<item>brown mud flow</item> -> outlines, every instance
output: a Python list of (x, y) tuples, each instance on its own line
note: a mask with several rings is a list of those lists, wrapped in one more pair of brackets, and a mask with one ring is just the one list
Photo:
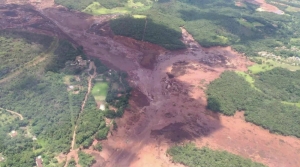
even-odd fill
[[(122, 119), (117, 120), (118, 130), (110, 133), (107, 140), (102, 143), (103, 147), (103, 152), (96, 152), (89, 149), (85, 151), (94, 155), (97, 161), (94, 166), (106, 166), (110, 167), (123, 166), (143, 167), (152, 166), (182, 166), (177, 164), (173, 164), (166, 155), (166, 150), (175, 143), (193, 142), (200, 146), (207, 146), (211, 148), (225, 150), (262, 163), (272, 167), (300, 167), (300, 139), (272, 134), (261, 128), (245, 121), (241, 112), (233, 117), (228, 117), (206, 110), (206, 101), (205, 90), (208, 84), (217, 78), (224, 70), (233, 70), (246, 71), (248, 66), (252, 64), (247, 58), (227, 48), (217, 47), (205, 49), (195, 42), (189, 34), (183, 28), (183, 41), (190, 47), (185, 50), (171, 52), (149, 43), (136, 41), (128, 38), (113, 36), (106, 21), (115, 16), (101, 16), (97, 17), (67, 10), (57, 7), (51, 7), (45, 9), (39, 8), (39, 13), (52, 22), (45, 32), (36, 27), (32, 28), (27, 22), (38, 23), (40, 17), (32, 17), (23, 25), (16, 22), (8, 23), (11, 27), (33, 32), (59, 35), (63, 38), (69, 37), (78, 44), (83, 46), (87, 55), (99, 58), (111, 68), (120, 69), (128, 72), (130, 82), (134, 89), (130, 102), (130, 106), (125, 113)], [(61, 33), (51, 32), (52, 27)], [(9, 11), (2, 7), (1, 12)], [(18, 14), (19, 18), (26, 19), (22, 15)], [(1, 29), (6, 29), (1, 23)]]

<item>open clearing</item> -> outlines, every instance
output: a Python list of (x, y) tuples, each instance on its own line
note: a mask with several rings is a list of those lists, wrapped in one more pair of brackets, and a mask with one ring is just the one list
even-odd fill
[(95, 97), (99, 96), (103, 96), (106, 97), (108, 89), (108, 83), (104, 82), (97, 82), (93, 87), (92, 91), (92, 95)]
[(95, 99), (98, 105), (105, 104), (105, 99), (107, 95), (107, 93), (109, 86), (107, 82), (96, 82), (94, 86), (93, 87), (91, 92)]
[(283, 101), (282, 103), (290, 105), (294, 105), (300, 108), (300, 102), (298, 103), (285, 102)]
[(249, 84), (253, 87), (255, 87), (254, 84), (255, 81), (254, 78), (253, 78), (248, 74), (244, 72), (238, 71), (236, 71), (236, 73), (243, 77), (248, 83), (251, 83)]
[[(204, 90), (209, 83), (218, 77), (225, 70), (247, 71), (249, 66), (254, 64), (229, 48), (215, 47), (206, 49), (199, 46), (185, 50), (171, 52), (152, 44), (145, 42), (140, 42), (130, 39), (111, 36), (109, 29), (105, 28), (106, 22), (111, 16), (90, 16), (77, 12), (52, 7), (44, 9), (40, 8), (39, 13), (51, 21), (50, 25), (59, 29), (64, 33), (63, 37), (69, 37), (79, 45), (84, 47), (86, 54), (100, 59), (111, 68), (120, 69), (128, 72), (130, 81), (136, 94), (130, 99), (130, 106), (122, 118), (116, 121), (118, 125), (118, 131), (114, 131), (108, 136), (108, 140), (102, 142), (103, 151), (99, 153), (91, 150), (84, 150), (94, 154), (98, 163), (93, 166), (106, 166), (110, 167), (121, 166), (145, 167), (162, 166), (183, 166), (171, 163), (165, 152), (169, 146), (187, 141), (192, 141), (198, 146), (207, 146), (211, 148), (225, 150), (265, 164), (271, 167), (300, 167), (300, 140), (294, 137), (276, 135), (270, 133), (266, 130), (250, 123), (245, 122), (242, 111), (238, 113), (233, 117), (229, 117), (206, 110), (206, 99)], [(140, 59), (149, 54), (148, 50), (155, 50), (150, 54), (155, 54), (156, 61), (152, 61), (153, 69), (143, 68), (140, 63)], [(98, 33), (89, 29), (92, 25), (102, 23), (103, 33)], [(183, 28), (183, 37), (186, 43), (194, 42), (189, 34)], [(26, 29), (26, 25), (16, 24), (15, 27)], [(35, 32), (41, 32), (38, 28), (29, 30)], [(34, 22), (34, 16), (29, 21)]]

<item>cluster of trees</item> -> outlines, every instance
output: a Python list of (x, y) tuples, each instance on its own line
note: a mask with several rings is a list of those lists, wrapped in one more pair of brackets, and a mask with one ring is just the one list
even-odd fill
[(14, 70), (18, 68), (21, 68), (26, 63), (30, 61), (41, 54), (42, 52), (48, 48), (53, 39), (50, 37), (42, 35), (36, 35), (29, 33), (18, 31), (11, 32), (2, 30), (0, 32), (0, 51), (1, 49), (0, 58), (1, 59), (0, 66), (0, 79), (4, 78), (7, 75)]
[[(300, 101), (299, 86), (299, 71), (293, 72), (280, 68), (275, 68), (275, 69), (257, 74), (257, 75), (252, 76), (255, 80), (254, 85), (256, 89), (252, 87), (245, 79), (234, 72), (230, 71), (227, 71), (222, 74), (220, 78), (210, 83), (207, 91), (208, 101), (208, 109), (228, 115), (232, 115), (237, 111), (245, 111), (245, 116), (246, 120), (254, 123), (268, 129), (272, 132), (300, 137), (299, 121), (300, 115), (300, 108), (295, 105)], [(289, 102), (291, 104), (286, 104), (285, 102)]]
[(76, 162), (74, 158), (70, 158), (72, 159), (68, 162), (68, 166), (66, 167), (76, 167)]
[[(46, 71), (58, 72), (64, 68), (67, 61), (74, 61), (76, 57), (76, 56), (80, 56), (84, 59), (86, 59), (86, 55), (83, 53), (83, 49), (82, 47), (74, 48), (72, 44), (69, 42), (65, 40), (60, 40), (58, 46), (54, 52), (54, 54), (51, 58), (47, 63), (47, 65), (45, 68)], [(75, 71), (78, 69), (74, 69), (76, 75), (77, 74), (81, 72), (79, 69), (79, 71)]]
[(109, 129), (110, 128), (106, 127), (106, 123), (104, 119), (104, 116), (102, 111), (96, 108), (95, 100), (93, 96), (91, 94), (86, 102), (86, 106), (83, 112), (80, 116), (78, 121), (76, 133), (76, 144), (81, 145), (85, 148), (86, 148), (90, 147), (95, 137), (98, 140), (106, 139)]
[(100, 152), (101, 150), (102, 152), (102, 144), (101, 143), (97, 143), (93, 148), (95, 150)]
[(227, 167), (239, 166), (246, 167), (264, 167), (264, 165), (259, 163), (254, 162), (249, 159), (246, 159), (236, 155), (229, 153), (225, 151), (218, 151), (212, 150), (206, 147), (200, 148), (196, 148), (194, 144), (185, 144), (187, 145), (179, 146), (174, 146), (167, 150), (167, 154), (171, 156), (172, 157), (172, 161), (176, 163), (180, 163), (189, 167), (208, 167), (206, 166), (215, 167), (220, 167), (218, 166)]
[(97, 68), (96, 70), (97, 74), (102, 74), (108, 71), (110, 69), (102, 63), (99, 59), (92, 59), (92, 60)]
[(266, 94), (270, 95), (273, 98), (282, 101), (297, 103), (300, 102), (300, 71), (298, 71), (292, 72), (286, 69), (280, 68), (275, 68), (272, 70), (266, 71), (262, 73), (258, 73), (256, 78), (256, 83), (257, 87)]
[(89, 167), (95, 162), (94, 157), (90, 155), (83, 152), (84, 151), (79, 151), (78, 155), (79, 157), (79, 163), (81, 167)]
[(5, 160), (2, 164), (1, 162), (0, 165), (3, 167), (9, 167), (13, 166), (16, 167), (31, 166), (35, 166), (35, 159), (36, 155), (33, 151), (33, 150), (38, 148), (39, 147), (37, 143), (32, 142), (32, 140), (21, 136), (18, 136), (14, 138), (9, 138), (11, 137), (7, 135), (5, 131), (0, 130), (0, 152), (5, 156)]
[(105, 101), (110, 105), (118, 109), (117, 110), (117, 111), (107, 109), (104, 113), (107, 118), (111, 118), (122, 117), (124, 111), (128, 105), (128, 101), (130, 96), (131, 88), (129, 84), (126, 79), (127, 77), (127, 73), (125, 72), (111, 70), (110, 72), (104, 74), (108, 79), (109, 77), (109, 87), (107, 95)]
[(207, 92), (208, 100), (208, 104), (207, 106), (209, 110), (221, 112), (226, 115), (232, 115), (238, 110), (240, 111), (245, 110), (249, 110), (250, 104), (257, 105), (261, 103), (262, 99), (266, 99), (264, 95), (251, 87), (251, 85), (242, 77), (232, 71), (225, 71), (220, 77), (220, 78), (210, 83)]

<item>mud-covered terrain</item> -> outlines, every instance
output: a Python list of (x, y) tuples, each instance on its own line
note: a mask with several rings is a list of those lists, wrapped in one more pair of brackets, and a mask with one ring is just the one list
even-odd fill
[(248, 66), (252, 64), (246, 57), (235, 52), (229, 47), (224, 48), (220, 47), (205, 49), (195, 42), (185, 29), (182, 29), (183, 41), (189, 49), (178, 51), (168, 51), (158, 46), (144, 42), (139, 42), (129, 38), (114, 36), (109, 28), (108, 20), (117, 15), (109, 15), (96, 17), (78, 12), (68, 10), (62, 7), (52, 6), (46, 0), (41, 3), (32, 2), (34, 6), (24, 5), (0, 5), (1, 29), (15, 29), (58, 36), (69, 40), (78, 46), (82, 45), (87, 55), (101, 59), (109, 67), (126, 71), (129, 75), (129, 81), (134, 89), (130, 101), (130, 106), (121, 119), (117, 120), (118, 131), (113, 131), (103, 143), (103, 152), (95, 152), (90, 149), (84, 150), (95, 156), (97, 161), (94, 166), (104, 166), (119, 167), (133, 166), (137, 167), (146, 166), (182, 166), (172, 163), (166, 155), (166, 150), (174, 144), (192, 141), (198, 146), (207, 146), (211, 148), (225, 150), (273, 167), (295, 167), (300, 166), (300, 140), (293, 137), (286, 137), (270, 133), (266, 130), (245, 121), (241, 112), (232, 117), (228, 117), (206, 110), (206, 102), (205, 89), (209, 83), (217, 78), (224, 70), (231, 70), (246, 71)]

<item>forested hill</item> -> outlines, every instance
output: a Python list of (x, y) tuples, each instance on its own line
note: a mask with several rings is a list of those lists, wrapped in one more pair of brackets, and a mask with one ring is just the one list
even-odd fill
[[(115, 34), (132, 37), (141, 40), (141, 36), (146, 36), (143, 40), (158, 44), (168, 49), (180, 49), (184, 47), (180, 42), (180, 26), (184, 26), (202, 46), (208, 47), (213, 46), (225, 46), (230, 45), (234, 47), (237, 51), (245, 53), (249, 56), (257, 55), (261, 51), (267, 51), (279, 56), (289, 57), (299, 55), (300, 40), (298, 37), (300, 34), (300, 5), (298, 1), (294, 0), (288, 2), (280, 0), (275, 0), (271, 2), (285, 12), (282, 16), (274, 13), (258, 11), (258, 6), (242, 1), (237, 5), (236, 1), (232, 0), (160, 0), (156, 1), (150, 0), (80, 0), (73, 1), (67, 0), (55, 0), (56, 3), (61, 4), (69, 8), (96, 15), (116, 13), (123, 14), (126, 18), (122, 18), (113, 20), (111, 25)], [(146, 24), (146, 20), (151, 20)], [(124, 19), (128, 21), (124, 23)]]

